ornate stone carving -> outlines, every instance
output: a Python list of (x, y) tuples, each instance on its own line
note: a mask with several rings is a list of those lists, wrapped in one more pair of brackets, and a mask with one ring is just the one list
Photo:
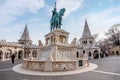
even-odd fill
[(38, 42), (38, 46), (43, 47), (43, 45), (40, 39)]
[(74, 38), (72, 42), (71, 41), (71, 45), (76, 45), (76, 42), (77, 38)]

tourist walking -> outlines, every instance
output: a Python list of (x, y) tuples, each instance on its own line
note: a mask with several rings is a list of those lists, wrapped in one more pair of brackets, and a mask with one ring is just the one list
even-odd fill
[(11, 56), (11, 59), (13, 65), (14, 63), (15, 56), (14, 52)]

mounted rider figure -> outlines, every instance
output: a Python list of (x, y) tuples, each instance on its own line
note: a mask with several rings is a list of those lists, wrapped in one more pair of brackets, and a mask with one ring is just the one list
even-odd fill
[(61, 28), (62, 22), (62, 16), (64, 15), (65, 9), (66, 8), (60, 9), (59, 13), (58, 13), (56, 8), (56, 4), (55, 2), (55, 7), (53, 11), (52, 12), (52, 16), (50, 22), (50, 31), (53, 31), (54, 29)]

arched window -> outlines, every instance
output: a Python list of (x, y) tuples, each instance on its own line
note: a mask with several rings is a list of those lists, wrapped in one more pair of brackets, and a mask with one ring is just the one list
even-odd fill
[(35, 49), (32, 53), (33, 57), (37, 57), (37, 51)]
[(89, 52), (89, 57), (91, 57), (91, 52)]
[(85, 50), (83, 50), (83, 54), (85, 54)]
[(95, 50), (93, 55), (94, 59), (98, 59), (99, 58), (99, 54), (98, 50)]
[(78, 50), (76, 53), (76, 56), (78, 59), (79, 55)]

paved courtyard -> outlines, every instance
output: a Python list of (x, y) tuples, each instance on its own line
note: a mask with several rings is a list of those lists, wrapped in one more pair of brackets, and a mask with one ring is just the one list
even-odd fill
[(20, 74), (13, 71), (12, 72), (12, 67), (16, 65), (21, 63), (23, 61), (18, 60), (20, 61), (15, 61), (15, 64), (11, 64), (11, 62), (10, 61), (4, 62), (0, 62), (0, 80), (120, 80), (120, 57), (114, 57), (116, 56), (102, 59), (91, 60), (90, 62), (94, 63), (98, 65), (98, 68), (95, 70), (83, 73), (76, 74), (72, 75), (56, 76), (46, 76), (48, 77), (42, 76), (35, 76)]

